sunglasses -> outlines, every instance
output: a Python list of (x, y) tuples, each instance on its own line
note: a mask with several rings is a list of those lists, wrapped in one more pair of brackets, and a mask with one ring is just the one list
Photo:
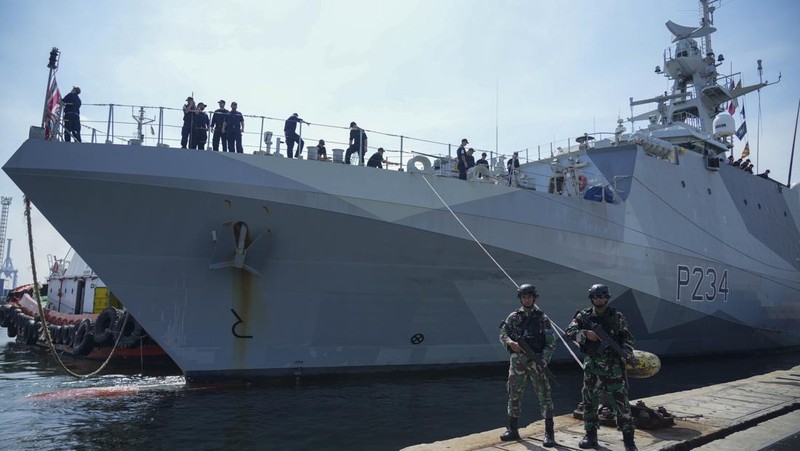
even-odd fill
[(609, 296), (607, 295), (597, 295), (595, 296), (591, 296), (591, 298), (596, 299), (609, 299)]

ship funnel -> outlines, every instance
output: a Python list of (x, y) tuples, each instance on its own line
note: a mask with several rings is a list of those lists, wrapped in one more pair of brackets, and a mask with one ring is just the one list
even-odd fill
[(735, 119), (731, 115), (726, 112), (719, 113), (714, 119), (713, 124), (714, 136), (718, 138), (722, 138), (732, 136), (735, 132)]

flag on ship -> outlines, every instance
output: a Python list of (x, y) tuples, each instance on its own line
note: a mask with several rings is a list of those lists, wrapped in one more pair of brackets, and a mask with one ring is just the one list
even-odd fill
[(744, 149), (742, 152), (740, 159), (744, 159), (749, 156), (750, 152), (749, 146), (749, 142), (750, 141), (746, 142)]
[(54, 74), (47, 92), (47, 100), (44, 113), (45, 135), (45, 139), (52, 139), (53, 131), (60, 117), (61, 103), (62, 98), (57, 83), (55, 75)]
[(746, 121), (743, 121), (741, 125), (737, 130), (735, 134), (740, 141), (743, 139), (747, 132), (747, 130)]
[(743, 105), (740, 113), (743, 121), (746, 120), (745, 110), (745, 106)]
[[(732, 115), (734, 114), (736, 109), (738, 106), (738, 99), (734, 97), (728, 105), (728, 113)], [(731, 80), (730, 86), (729, 90), (734, 91), (732, 90), (742, 89), (741, 78), (735, 86), (733, 84), (733, 80)]]

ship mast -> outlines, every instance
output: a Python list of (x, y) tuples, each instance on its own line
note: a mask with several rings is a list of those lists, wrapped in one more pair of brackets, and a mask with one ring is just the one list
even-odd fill
[[(710, 1), (708, 0), (700, 0), (703, 10), (703, 16), (701, 20), (701, 28), (706, 26), (711, 27), (713, 26), (713, 12), (715, 11), (716, 7), (709, 5)], [(711, 33), (708, 33), (703, 37), (704, 41), (704, 47), (706, 52), (706, 56), (710, 59), (712, 65), (714, 62), (714, 53), (712, 48), (711, 39)]]

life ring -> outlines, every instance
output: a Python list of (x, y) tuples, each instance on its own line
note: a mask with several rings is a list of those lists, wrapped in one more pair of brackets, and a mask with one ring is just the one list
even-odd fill
[(75, 355), (84, 356), (89, 354), (94, 347), (94, 340), (91, 320), (87, 319), (81, 320), (76, 329), (72, 343), (73, 352)]
[(579, 182), (579, 191), (581, 191), (582, 192), (585, 188), (587, 184), (587, 179), (585, 175), (581, 174), (578, 176)]
[[(419, 155), (410, 159), (407, 164), (406, 170), (410, 173), (414, 172), (418, 172), (422, 174), (431, 174), (431, 164), (429, 159), (425, 157)], [(417, 163), (420, 163), (422, 169), (417, 168)]]
[(95, 323), (94, 334), (94, 338), (96, 346), (102, 346), (110, 343), (115, 336), (114, 333), (113, 328), (120, 315), (120, 310), (113, 307), (108, 307), (99, 314)]

